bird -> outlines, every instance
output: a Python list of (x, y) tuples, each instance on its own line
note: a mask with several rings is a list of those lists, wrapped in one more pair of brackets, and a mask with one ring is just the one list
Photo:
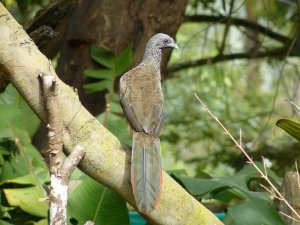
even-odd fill
[(162, 57), (162, 50), (166, 48), (179, 48), (172, 37), (166, 34), (161, 33), (157, 33), (149, 39), (146, 45), (142, 61), (138, 65), (121, 76), (119, 85), (120, 97), (120, 103), (126, 118), (131, 128), (133, 137), (132, 138), (131, 173), (130, 175), (131, 185), (138, 212), (146, 213), (153, 211), (157, 206), (160, 199), (162, 179), (162, 167), (159, 135), (162, 128), (164, 109), (164, 101), (161, 83), (161, 73), (160, 69)]

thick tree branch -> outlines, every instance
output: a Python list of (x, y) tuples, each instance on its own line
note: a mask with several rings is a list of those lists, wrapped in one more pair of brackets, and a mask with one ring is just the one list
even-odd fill
[[(82, 106), (76, 94), (73, 89), (62, 82), (55, 74), (53, 67), (49, 66), (48, 60), (38, 49), (19, 24), (15, 21), (1, 3), (0, 6), (0, 27), (1, 31), (0, 46), (0, 70), (2, 70), (7, 74), (10, 81), (18, 90), (33, 110), (45, 124), (47, 116), (40, 93), (38, 78), (39, 74), (54, 74), (56, 78), (56, 82), (59, 87), (58, 94), (59, 105), (63, 106), (61, 113), (61, 117), (64, 126), (63, 141), (65, 150), (69, 155), (77, 145), (84, 147), (85, 153), (84, 159), (79, 164), (80, 168), (88, 175), (117, 192), (132, 205), (135, 206), (134, 200), (130, 186), (130, 165), (131, 151), (120, 143), (118, 139), (113, 135)], [(166, 173), (164, 171), (163, 178), (161, 199), (157, 208), (152, 212), (146, 215), (154, 224), (176, 225), (182, 224), (221, 225), (222, 223), (215, 216), (188, 193)]]
[(236, 26), (240, 26), (257, 31), (267, 36), (284, 44), (285, 45), (289, 45), (292, 43), (292, 39), (288, 37), (274, 31), (266, 27), (255, 22), (239, 18), (222, 16), (200, 15), (195, 15), (191, 16), (186, 16), (185, 18), (185, 22), (210, 23), (230, 24)]
[(74, 8), (77, 3), (77, 0), (58, 0), (50, 3), (46, 6), (37, 12), (29, 27), (26, 30), (40, 50), (44, 54), (49, 58), (53, 58), (59, 51), (64, 41), (68, 26), (70, 16), (72, 15)]
[[(254, 52), (236, 53), (220, 55), (218, 55), (211, 57), (204, 58), (196, 60), (190, 61), (185, 62), (171, 65), (168, 69), (167, 71), (170, 72), (175, 72), (192, 67), (195, 67), (210, 64), (238, 59), (255, 59), (268, 57), (271, 58), (277, 58), (286, 57), (286, 55), (288, 51), (286, 48), (278, 48), (273, 50), (262, 52)], [(299, 56), (300, 54), (295, 51), (291, 51), (293, 52), (290, 52), (289, 56)]]

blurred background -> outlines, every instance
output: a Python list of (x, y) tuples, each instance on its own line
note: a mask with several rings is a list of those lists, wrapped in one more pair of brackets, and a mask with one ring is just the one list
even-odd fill
[[(255, 171), (248, 167), (247, 159), (223, 131), (218, 124), (203, 108), (195, 97), (196, 93), (242, 145), (248, 153), (262, 167), (268, 167), (272, 179), (280, 188), (284, 175), (289, 171), (295, 171), (299, 160), (300, 148), (299, 142), (275, 124), (280, 119), (287, 119), (297, 122), (299, 118), (300, 92), (299, 88), (300, 80), (300, 39), (299, 35), (300, 3), (296, 0), (185, 0), (165, 1), (147, 0), (135, 1), (125, 0), (121, 1), (33, 0), (4, 0), (3, 4), (24, 28), (42, 52), (51, 60), (60, 78), (69, 85), (77, 88), (82, 104), (124, 143), (130, 146), (131, 138), (118, 101), (118, 82), (121, 75), (140, 62), (146, 42), (154, 34), (160, 32), (166, 33), (175, 38), (180, 50), (165, 51), (162, 66), (162, 83), (165, 100), (165, 119), (161, 137), (162, 155), (164, 168), (194, 196), (217, 212), (225, 212), (250, 199), (255, 206), (260, 201), (251, 199), (258, 192), (268, 196), (266, 201), (273, 207), (268, 218), (264, 215), (262, 220), (250, 222), (246, 224), (284, 224), (278, 215), (278, 199), (259, 185), (264, 182)], [(0, 217), (6, 224), (44, 223), (46, 206), (32, 206), (30, 210), (16, 201), (18, 197), (10, 192), (48, 183), (47, 169), (37, 150), (43, 155), (47, 147), (46, 130), (8, 81), (0, 79), (1, 92), (0, 97), (0, 186), (2, 190)], [(183, 176), (200, 180), (192, 180), (198, 189), (198, 181), (218, 179), (222, 184), (217, 191), (211, 183), (210, 189), (194, 193), (185, 182)], [(75, 192), (73, 196), (75, 203), (81, 194), (76, 197), (76, 191), (88, 178), (78, 170), (74, 175), (71, 189)], [(81, 224), (86, 218), (79, 219), (71, 209), (70, 224)], [(241, 224), (238, 220), (234, 221), (228, 214), (224, 224)], [(224, 182), (230, 177), (241, 178), (234, 185)], [(105, 220), (108, 216), (103, 215), (97, 224), (115, 224)], [(97, 187), (96, 192), (107, 194), (104, 187)], [(129, 220), (125, 215), (119, 220), (127, 224)], [(45, 207), (43, 212), (35, 212), (38, 207)], [(88, 179), (87, 185), (99, 185)], [(238, 184), (246, 175), (247, 179), (242, 181), (245, 186)], [(26, 151), (35, 152), (28, 158)], [(36, 196), (43, 195), (41, 187)], [(128, 210), (124, 202), (121, 210)], [(259, 218), (254, 212), (251, 216)], [(112, 199), (117, 198), (112, 192)], [(97, 219), (99, 214), (92, 214)], [(108, 204), (112, 201), (108, 196)], [(22, 142), (16, 143), (17, 138)]]

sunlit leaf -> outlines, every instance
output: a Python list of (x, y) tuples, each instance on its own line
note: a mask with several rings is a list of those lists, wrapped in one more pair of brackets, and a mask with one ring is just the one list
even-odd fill
[(102, 79), (109, 79), (109, 80), (113, 79), (113, 71), (110, 69), (88, 69), (84, 71), (84, 74), (89, 77), (93, 78)]
[(38, 222), (34, 222), (33, 225), (48, 225), (48, 220), (47, 219), (44, 219), (40, 220)]
[(13, 224), (0, 219), (0, 224), (3, 225), (15, 225)]
[(112, 53), (107, 51), (108, 50), (101, 49), (93, 45), (91, 47), (91, 56), (95, 61), (108, 68), (112, 68), (113, 67), (113, 63), (114, 57)]
[(281, 119), (277, 121), (276, 126), (280, 127), (300, 142), (300, 124), (296, 122), (286, 119)]
[(111, 81), (107, 80), (103, 80), (103, 81), (96, 82), (88, 84), (86, 84), (85, 83), (84, 88), (87, 93), (91, 93), (105, 90), (109, 89), (111, 85)]
[(122, 74), (130, 65), (132, 61), (132, 45), (129, 45), (128, 47), (123, 50), (121, 54), (117, 56), (115, 61), (116, 71), (116, 76), (118, 76)]
[(9, 137), (10, 133), (4, 129), (11, 125), (28, 132), (29, 137), (32, 137), (38, 129), (40, 122), (36, 115), (32, 111), (31, 109), (12, 85), (9, 85), (4, 93), (0, 95), (0, 105), (1, 109), (0, 124), (0, 137)]
[(76, 221), (76, 224), (83, 224), (87, 221), (90, 220), (94, 221), (96, 225), (129, 225), (129, 221), (128, 212), (127, 208), (126, 203), (120, 196), (100, 184), (92, 179), (88, 177), (83, 180), (83, 182), (70, 194), (68, 202), (68, 221)]
[[(276, 210), (273, 202), (267, 194), (263, 192), (256, 192), (248, 190), (247, 184), (250, 179), (257, 176), (257, 171), (251, 169), (250, 164), (239, 173), (233, 176), (227, 177), (217, 177), (209, 179), (193, 178), (175, 174), (171, 175), (193, 195), (198, 197), (211, 199), (211, 198), (228, 203), (232, 200), (238, 200), (242, 203), (235, 205), (232, 210), (228, 212), (227, 220), (226, 224), (245, 224), (253, 225), (256, 224), (275, 224), (282, 225), (284, 224)], [(246, 223), (242, 223), (239, 219), (242, 216), (235, 214), (240, 212), (244, 210), (250, 211)], [(259, 223), (251, 223), (251, 219), (254, 215), (255, 221), (259, 221)], [(252, 207), (246, 209), (243, 207)], [(275, 175), (275, 181), (277, 178)]]
[(16, 206), (20, 207), (23, 211), (27, 212), (32, 215), (43, 217), (47, 217), (48, 205), (45, 201), (40, 200), (46, 196), (41, 195), (41, 191), (36, 187), (30, 187), (28, 188), (19, 188), (3, 189), (3, 191), (8, 202), (10, 206)]

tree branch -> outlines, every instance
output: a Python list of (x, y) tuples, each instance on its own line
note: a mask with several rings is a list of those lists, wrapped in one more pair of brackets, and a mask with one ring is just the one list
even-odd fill
[[(38, 78), (39, 74), (53, 74), (56, 78), (56, 82), (59, 87), (58, 94), (59, 105), (63, 106), (61, 113), (61, 118), (64, 127), (63, 140), (65, 151), (69, 154), (74, 150), (74, 146), (83, 146), (85, 151), (85, 155), (79, 166), (85, 173), (118, 193), (127, 201), (135, 207), (135, 204), (130, 185), (130, 164), (131, 152), (128, 148), (121, 144), (117, 138), (113, 135), (82, 106), (76, 94), (73, 89), (62, 82), (56, 75), (52, 66), (49, 67), (48, 59), (41, 53), (19, 24), (15, 21), (6, 9), (0, 3), (0, 28), (1, 32), (0, 45), (0, 70), (2, 70), (7, 74), (10, 81), (17, 89), (41, 120), (46, 123), (47, 116), (40, 93)], [(153, 211), (145, 216), (151, 220), (155, 224), (194, 224), (209, 225), (214, 224), (219, 225), (223, 224), (215, 216), (187, 192), (165, 172), (163, 172), (162, 192), (160, 202), (157, 208)]]
[[(278, 48), (273, 50), (262, 52), (254, 52), (236, 53), (220, 55), (216, 55), (216, 56), (199, 59), (171, 65), (167, 70), (169, 72), (175, 72), (192, 67), (194, 67), (221, 62), (238, 59), (255, 59), (267, 57), (274, 58), (286, 57), (286, 55), (288, 51), (286, 48)], [(291, 51), (293, 52), (290, 52), (289, 56), (299, 56), (300, 54), (295, 51)]]
[(268, 28), (255, 22), (249, 21), (244, 19), (232, 17), (223, 16), (199, 15), (194, 15), (192, 16), (186, 16), (185, 18), (185, 22), (194, 22), (211, 23), (230, 24), (236, 26), (242, 26), (251, 29), (255, 30), (269, 37), (282, 43), (286, 46), (286, 45), (290, 45), (292, 43), (292, 39), (279, 33), (275, 32)]
[(49, 164), (51, 187), (48, 194), (50, 206), (49, 213), (49, 225), (67, 225), (67, 199), (69, 186), (69, 179), (72, 173), (84, 155), (84, 151), (80, 146), (76, 146), (69, 156), (65, 157), (63, 153), (63, 122), (61, 119), (61, 108), (58, 103), (58, 88), (55, 75), (50, 74), (41, 74), (40, 77), (43, 99), (48, 116), (47, 129), (48, 127), (48, 139), (49, 148), (48, 152)]

